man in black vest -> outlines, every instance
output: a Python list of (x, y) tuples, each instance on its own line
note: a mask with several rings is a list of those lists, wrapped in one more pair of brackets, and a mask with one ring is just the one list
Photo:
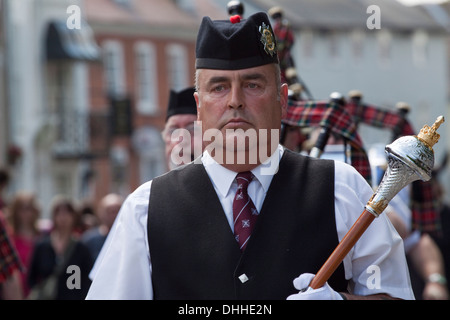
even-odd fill
[(204, 152), (194, 162), (173, 170), (142, 185), (126, 199), (116, 222), (114, 231), (105, 245), (93, 273), (93, 280), (88, 299), (309, 299), (393, 298), (413, 299), (401, 238), (383, 214), (374, 221), (326, 284), (318, 289), (307, 288), (312, 278), (360, 214), (372, 194), (372, 189), (353, 167), (336, 161), (309, 158), (286, 150), (278, 144), (281, 121), (287, 102), (287, 85), (281, 83), (275, 39), (266, 13), (258, 13), (245, 20), (235, 16), (228, 21), (213, 21), (207, 17), (203, 19), (197, 39), (196, 60), (196, 94), (198, 124), (201, 128)]

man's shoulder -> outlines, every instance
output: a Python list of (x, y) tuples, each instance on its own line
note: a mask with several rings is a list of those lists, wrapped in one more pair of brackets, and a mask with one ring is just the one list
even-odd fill
[(319, 165), (319, 166), (323, 165), (334, 166), (334, 162), (333, 160), (317, 158), (312, 157), (295, 152), (291, 151), (292, 150), (285, 149), (283, 154), (282, 161), (288, 164), (294, 165), (298, 165), (303, 163), (307, 163), (311, 165)]
[(356, 168), (349, 164), (341, 161), (335, 160), (334, 161), (335, 170), (340, 173), (341, 176), (355, 176), (359, 178), (360, 177), (365, 180), (361, 174), (356, 170)]
[(170, 179), (178, 179), (185, 176), (189, 175), (196, 174), (203, 169), (204, 172), (204, 168), (201, 162), (199, 163), (198, 163), (194, 161), (187, 164), (182, 165), (154, 178), (153, 181), (164, 181)]
[(356, 168), (349, 164), (345, 163), (341, 161), (334, 161), (336, 175), (335, 173), (335, 184), (344, 186), (360, 191), (364, 190), (368, 192), (372, 192), (372, 188), (367, 181), (356, 169)]

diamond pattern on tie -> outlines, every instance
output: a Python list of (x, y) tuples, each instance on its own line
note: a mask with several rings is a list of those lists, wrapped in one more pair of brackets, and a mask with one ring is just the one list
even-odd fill
[(253, 176), (251, 171), (239, 173), (236, 177), (236, 180), (238, 184), (237, 192), (234, 198), (233, 205), (234, 233), (241, 250), (244, 250), (249, 239), (257, 217), (259, 213), (256, 209), (251, 199), (248, 195), (247, 190), (248, 186), (251, 181)]

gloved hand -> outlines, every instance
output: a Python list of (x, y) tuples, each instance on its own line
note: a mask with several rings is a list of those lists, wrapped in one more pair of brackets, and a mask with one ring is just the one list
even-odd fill
[(321, 288), (315, 289), (308, 287), (315, 275), (310, 273), (303, 273), (298, 278), (294, 279), (293, 284), (296, 289), (301, 290), (307, 287), (306, 291), (291, 295), (287, 297), (287, 300), (343, 300), (343, 297), (339, 293), (335, 291), (326, 283)]

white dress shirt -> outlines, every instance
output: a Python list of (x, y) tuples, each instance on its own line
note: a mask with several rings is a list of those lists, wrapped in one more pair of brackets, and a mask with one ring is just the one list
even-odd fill
[[(90, 275), (93, 281), (86, 299), (153, 299), (153, 291), (151, 278), (152, 268), (147, 235), (147, 219), (148, 205), (152, 182), (148, 181), (136, 189), (125, 201), (119, 213)], [(369, 227), (344, 260), (345, 277), (349, 280), (350, 293), (361, 295), (384, 293), (404, 299), (414, 299), (404, 252), (403, 242), (386, 216), (382, 214)], [(365, 205), (373, 193), (371, 188), (360, 174), (351, 166), (335, 160), (335, 212), (338, 237), (340, 241), (363, 211)], [(208, 153), (204, 152), (202, 162), (211, 180), (228, 220), (230, 226), (233, 230), (232, 203), (237, 187), (235, 180), (236, 173), (227, 169), (215, 162)], [(273, 176), (267, 174), (263, 165), (251, 171), (255, 177), (248, 187), (248, 192), (258, 211), (260, 211)], [(273, 154), (270, 160), (278, 164), (284, 150), (280, 145), (278, 151)]]

